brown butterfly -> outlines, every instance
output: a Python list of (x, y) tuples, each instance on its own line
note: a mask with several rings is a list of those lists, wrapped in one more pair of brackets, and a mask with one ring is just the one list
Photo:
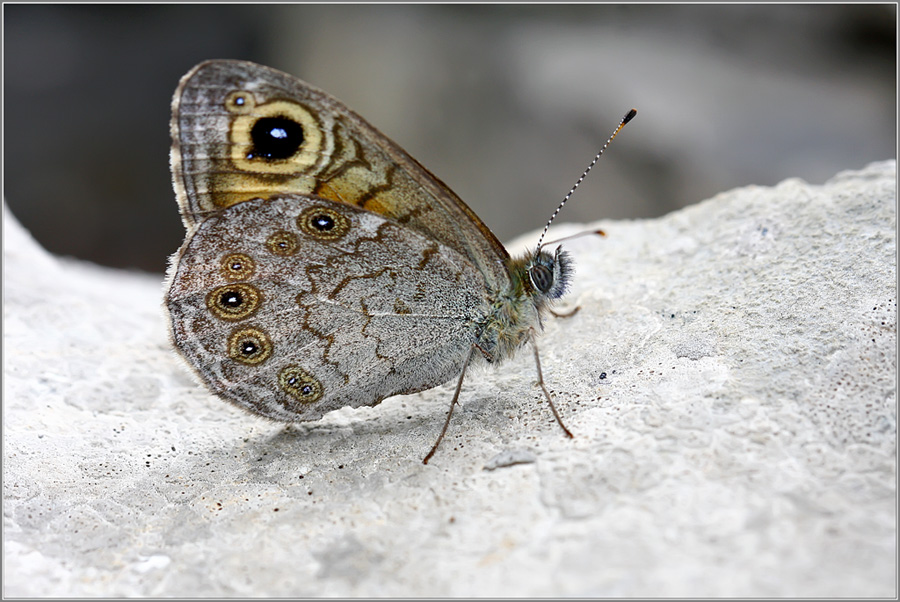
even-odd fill
[[(171, 168), (181, 216), (187, 230), (186, 240), (171, 261), (165, 304), (170, 317), (172, 343), (213, 393), (257, 414), (284, 421), (312, 421), (341, 406), (374, 405), (392, 395), (423, 391), (455, 378), (459, 380), (443, 430), (424, 461), (428, 462), (446, 432), (468, 365), (474, 361), (500, 362), (528, 342), (533, 346), (539, 381), (554, 416), (569, 437), (543, 382), (535, 340), (551, 303), (565, 293), (572, 271), (571, 258), (559, 248), (552, 254), (538, 248), (513, 259), (492, 232), (449, 188), (383, 134), (331, 96), (287, 74), (246, 61), (218, 60), (199, 64), (183, 77), (173, 99)], [(634, 116), (632, 111), (615, 132)]]

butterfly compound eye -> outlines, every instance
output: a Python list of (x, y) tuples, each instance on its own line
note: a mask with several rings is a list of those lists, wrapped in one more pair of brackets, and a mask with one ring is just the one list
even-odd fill
[(537, 289), (543, 293), (547, 293), (551, 288), (553, 284), (553, 273), (546, 265), (533, 265), (529, 270), (529, 275), (532, 285)]

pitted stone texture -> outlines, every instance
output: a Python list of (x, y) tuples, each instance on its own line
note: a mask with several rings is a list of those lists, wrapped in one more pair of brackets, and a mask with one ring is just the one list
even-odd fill
[[(896, 568), (896, 167), (893, 160), (837, 176), (821, 187), (789, 179), (775, 188), (741, 188), (656, 220), (557, 227), (555, 237), (600, 226), (608, 235), (567, 242), (578, 269), (564, 307), (582, 306), (574, 317), (549, 321), (539, 342), (545, 378), (575, 439), (564, 438), (536, 387), (533, 359), (528, 351), (495, 369), (475, 370), (466, 380), (448, 437), (428, 467), (420, 463), (441, 427), (453, 385), (363, 408), (336, 410), (317, 423), (289, 428), (252, 417), (204, 392), (170, 351), (161, 309), (162, 278), (113, 271), (46, 255), (10, 216), (4, 215), (4, 595), (9, 596), (755, 596), (895, 596)], [(508, 246), (513, 254), (536, 240), (536, 233)]]

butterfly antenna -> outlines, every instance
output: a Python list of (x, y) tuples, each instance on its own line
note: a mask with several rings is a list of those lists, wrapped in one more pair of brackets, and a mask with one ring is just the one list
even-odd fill
[(636, 109), (632, 108), (622, 119), (616, 129), (608, 139), (569, 191), (562, 200), (548, 221), (539, 239), (536, 252), (540, 252), (542, 246), (542, 242), (552, 222), (575, 191), (598, 161), (603, 153), (610, 144), (627, 123), (633, 119), (637, 113)]

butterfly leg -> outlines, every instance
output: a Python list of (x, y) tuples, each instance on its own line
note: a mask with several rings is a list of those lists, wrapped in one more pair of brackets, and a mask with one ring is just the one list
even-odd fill
[(457, 404), (466, 370), (472, 358), (477, 347), (473, 344), (470, 349), (462, 368), (453, 398), (452, 399), (449, 411), (441, 432), (437, 440), (429, 452), (423, 460), (423, 464), (427, 464), (430, 459), (432, 458), (445, 435), (449, 425), (454, 409)]
[(558, 412), (553, 403), (551, 395), (545, 385), (542, 373), (535, 333), (534, 330), (531, 330), (530, 337), (535, 359), (538, 381), (549, 404), (549, 406), (556, 420), (568, 438), (573, 438), (574, 436), (564, 424)]
[(554, 317), (559, 318), (568, 318), (574, 316), (582, 308), (579, 306), (577, 306), (570, 311), (562, 313), (559, 313), (550, 308), (549, 311)]

